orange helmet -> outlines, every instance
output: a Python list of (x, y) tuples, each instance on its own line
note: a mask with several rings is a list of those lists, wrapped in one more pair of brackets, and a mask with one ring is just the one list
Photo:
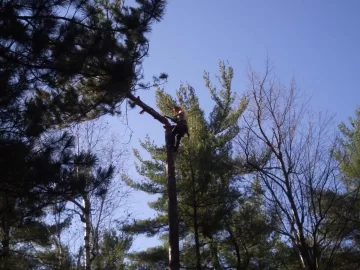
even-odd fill
[(177, 106), (174, 106), (173, 111), (173, 112), (177, 112), (181, 110), (181, 107)]

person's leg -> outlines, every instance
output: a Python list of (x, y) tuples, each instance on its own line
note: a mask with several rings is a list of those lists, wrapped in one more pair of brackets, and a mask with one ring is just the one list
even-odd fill
[(173, 129), (172, 130), (173, 134), (177, 134), (179, 131), (179, 126), (177, 125), (173, 125)]
[(179, 129), (177, 125), (173, 125), (172, 134), (171, 141), (169, 142), (169, 146), (174, 147), (176, 143), (176, 137), (179, 132)]
[(177, 133), (179, 134), (176, 134), (175, 141), (174, 152), (176, 152), (178, 150), (181, 140), (182, 137), (181, 134)]
[(184, 129), (184, 135), (182, 136), (185, 136), (185, 134), (189, 137), (190, 137), (189, 130), (188, 131), (188, 126), (186, 125)]
[(181, 138), (185, 135), (186, 131), (186, 125), (179, 124), (178, 126), (177, 124), (177, 134), (176, 132), (175, 142), (174, 151), (177, 151), (179, 147), (181, 140)]

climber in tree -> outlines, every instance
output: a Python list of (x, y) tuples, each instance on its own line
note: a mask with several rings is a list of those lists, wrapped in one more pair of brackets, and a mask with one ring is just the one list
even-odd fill
[(185, 136), (186, 133), (189, 137), (190, 136), (188, 130), (187, 119), (185, 113), (181, 108), (181, 107), (176, 106), (172, 109), (175, 114), (173, 117), (165, 116), (169, 119), (176, 123), (176, 125), (173, 125), (172, 134), (172, 143), (174, 143), (175, 141), (174, 148), (174, 152), (176, 152), (177, 151), (181, 141), (181, 138)]

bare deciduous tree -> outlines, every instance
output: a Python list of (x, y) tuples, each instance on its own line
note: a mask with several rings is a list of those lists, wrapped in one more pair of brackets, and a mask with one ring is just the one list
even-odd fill
[[(283, 86), (274, 76), (270, 65), (267, 60), (264, 75), (257, 74), (249, 66), (248, 73), (249, 88), (248, 93), (249, 105), (243, 119), (242, 132), (238, 139), (239, 156), (237, 165), (239, 170), (257, 174), (265, 190), (264, 196), (269, 204), (273, 205), (282, 223), (279, 229), (282, 234), (298, 252), (301, 268), (312, 269), (326, 268), (331, 266), (344, 239), (344, 232), (346, 225), (346, 219), (340, 223), (338, 218), (331, 218), (332, 210), (340, 205), (345, 196), (344, 189), (338, 178), (338, 164), (333, 157), (331, 150), (336, 144), (336, 137), (332, 132), (332, 117), (325, 114), (312, 114), (307, 103), (301, 97), (294, 81), (287, 87)], [(347, 214), (347, 209), (343, 208), (343, 219)]]
[[(99, 243), (101, 239), (102, 232), (106, 231), (111, 225), (113, 220), (116, 215), (116, 211), (125, 206), (130, 192), (128, 188), (115, 178), (114, 180), (94, 187), (93, 183), (88, 183), (83, 189), (78, 199), (70, 199), (69, 201), (73, 204), (72, 211), (79, 215), (84, 227), (83, 248), (84, 255), (85, 269), (91, 269), (91, 262), (99, 252)], [(104, 167), (111, 165), (116, 169), (115, 174), (118, 174), (123, 168), (124, 158), (127, 153), (126, 149), (122, 147), (120, 140), (111, 133), (109, 124), (103, 120), (94, 120), (73, 126), (70, 130), (76, 139), (76, 146), (79, 151), (89, 151), (96, 155), (98, 159), (97, 164)]]

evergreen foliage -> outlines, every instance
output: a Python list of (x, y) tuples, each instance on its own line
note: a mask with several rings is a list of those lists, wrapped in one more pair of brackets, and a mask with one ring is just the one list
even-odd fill
[(130, 249), (132, 242), (132, 237), (125, 235), (119, 235), (114, 229), (104, 233), (100, 245), (100, 252), (95, 258), (92, 264), (94, 270), (110, 270), (115, 269), (122, 270), (126, 270), (125, 259), (127, 251)]
[(341, 163), (341, 168), (346, 178), (345, 181), (348, 184), (349, 188), (355, 188), (355, 189), (359, 187), (358, 182), (360, 178), (360, 108), (357, 108), (355, 112), (355, 118), (351, 117), (349, 118), (350, 126), (348, 126), (344, 123), (340, 124), (339, 128), (342, 135), (341, 142), (341, 146), (338, 150), (336, 157)]
[[(187, 115), (191, 139), (185, 139), (180, 151), (176, 156), (176, 170), (178, 190), (178, 200), (181, 241), (182, 250), (181, 257), (182, 266), (199, 269), (205, 269), (212, 266), (219, 270), (220, 265), (234, 267), (250, 264), (250, 260), (258, 256), (259, 262), (264, 259), (261, 252), (271, 250), (271, 236), (273, 232), (270, 225), (265, 212), (259, 212), (260, 199), (252, 199), (239, 189), (239, 180), (241, 176), (234, 169), (233, 162), (232, 142), (239, 133), (238, 121), (247, 105), (246, 98), (237, 99), (231, 87), (233, 76), (233, 69), (220, 61), (218, 81), (221, 89), (211, 83), (209, 74), (205, 73), (204, 78), (211, 97), (215, 104), (207, 120), (200, 104), (194, 88), (189, 85), (182, 85), (176, 93), (176, 100), (162, 90), (157, 90), (157, 105), (161, 112), (170, 115), (172, 107), (176, 104), (183, 108)], [(124, 227), (126, 231), (136, 234), (145, 234), (149, 236), (160, 235), (164, 242), (164, 246), (131, 255), (139, 260), (138, 269), (145, 264), (151, 269), (166, 259), (167, 221), (167, 203), (165, 157), (164, 147), (153, 144), (148, 138), (140, 145), (152, 155), (150, 160), (144, 160), (136, 149), (134, 152), (140, 163), (137, 168), (139, 173), (144, 176), (144, 180), (140, 182), (128, 179), (128, 183), (135, 188), (151, 194), (158, 194), (159, 198), (148, 205), (159, 213), (156, 218), (149, 220), (138, 220), (134, 224)], [(257, 225), (259, 229), (254, 232), (258, 237), (248, 234), (250, 229), (255, 229)], [(254, 222), (240, 221), (243, 217), (250, 218), (254, 218)], [(249, 258), (244, 259), (246, 251)], [(250, 251), (251, 248), (257, 251)], [(236, 260), (236, 251), (238, 256)]]
[[(0, 104), (4, 109), (9, 107), (1, 116), (2, 122), (11, 124), (12, 119), (22, 117), (28, 132), (36, 134), (47, 128), (41, 125), (45, 120), (47, 127), (56, 124), (66, 124), (76, 121), (94, 118), (105, 113), (120, 113), (119, 105), (124, 99), (127, 93), (134, 90), (135, 86), (141, 78), (141, 64), (148, 51), (148, 40), (145, 35), (151, 30), (152, 22), (161, 20), (165, 7), (165, 0), (137, 0), (138, 8), (123, 6), (122, 1), (42, 0), (33, 1), (1, 1), (0, 6), (1, 23), (0, 28), (1, 46), (0, 57), (2, 90)], [(16, 110), (17, 106), (23, 106), (22, 111)]]
[[(73, 263), (67, 250), (59, 247), (54, 252), (53, 227), (45, 219), (49, 209), (55, 205), (81, 196), (86, 186), (87, 191), (96, 189), (103, 193), (99, 187), (106, 184), (113, 176), (114, 168), (110, 165), (100, 166), (97, 157), (89, 151), (75, 151), (73, 137), (59, 129), (77, 122), (95, 118), (108, 113), (120, 113), (120, 106), (127, 94), (134, 91), (142, 78), (141, 64), (148, 51), (148, 40), (146, 36), (151, 30), (152, 23), (160, 20), (164, 12), (166, 2), (162, 0), (136, 0), (136, 7), (125, 6), (122, 1), (43, 0), (29, 1), (0, 1), (0, 163), (1, 167), (0, 178), (0, 269), (55, 269)], [(51, 258), (63, 254), (62, 263), (55, 265)]]
[[(103, 115), (120, 115), (123, 102), (129, 94), (158, 85), (168, 77), (165, 73), (155, 78), (153, 84), (143, 82), (142, 62), (148, 54), (149, 44), (148, 35), (153, 24), (161, 20), (165, 12), (166, 0), (135, 0), (132, 6), (126, 6), (123, 0), (2, 0), (0, 7), (0, 269), (72, 270), (79, 269), (124, 269), (136, 270), (165, 269), (168, 265), (168, 202), (165, 146), (156, 144), (147, 136), (140, 146), (151, 155), (147, 160), (138, 149), (133, 152), (138, 161), (137, 170), (142, 178), (139, 182), (132, 176), (124, 177), (130, 187), (158, 196), (148, 206), (157, 212), (156, 218), (123, 222), (121, 227), (98, 225), (103, 221), (112, 219), (113, 210), (122, 198), (119, 194), (107, 197), (113, 190), (111, 184), (117, 171), (112, 161), (104, 159), (102, 154), (112, 148), (108, 138), (98, 140), (107, 145), (106, 151), (89, 144), (83, 149), (68, 131), (77, 124), (97, 119)], [(197, 97), (200, 92), (188, 84), (182, 84), (174, 97), (162, 89), (156, 91), (156, 104), (162, 114), (171, 115), (173, 106), (179, 105), (186, 113), (191, 137), (185, 137), (175, 157), (181, 255), (181, 266), (185, 269), (359, 269), (360, 227), (359, 179), (360, 175), (360, 108), (347, 126), (341, 123), (339, 141), (333, 140), (329, 133), (330, 121), (306, 117), (307, 106), (301, 107), (294, 82), (287, 89), (270, 78), (271, 67), (267, 65), (265, 77), (249, 70), (250, 91), (239, 98), (232, 85), (234, 74), (232, 67), (220, 61), (217, 82), (213, 83), (209, 73), (204, 72), (204, 81), (213, 106), (208, 114)], [(63, 236), (75, 226), (77, 216), (85, 226), (84, 242), (75, 248), (64, 241)], [(141, 234), (159, 238), (163, 244), (144, 250), (130, 252), (134, 237)]]

